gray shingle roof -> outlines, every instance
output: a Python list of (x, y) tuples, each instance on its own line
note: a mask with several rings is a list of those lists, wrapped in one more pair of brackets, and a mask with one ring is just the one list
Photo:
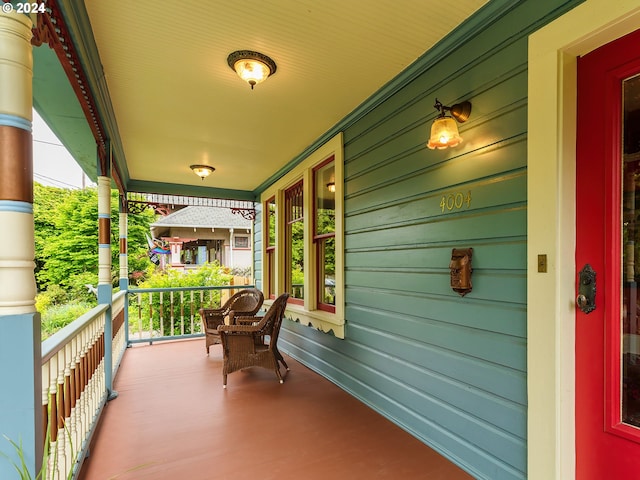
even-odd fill
[(251, 221), (244, 218), (239, 214), (232, 213), (230, 208), (198, 206), (189, 206), (161, 218), (150, 227), (170, 226), (174, 227), (213, 228), (251, 228)]

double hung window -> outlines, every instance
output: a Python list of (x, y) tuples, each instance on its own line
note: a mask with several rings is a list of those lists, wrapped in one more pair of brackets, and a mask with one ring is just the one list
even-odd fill
[(263, 207), (263, 249), (264, 289), (266, 298), (274, 298), (285, 291), (290, 294), (288, 312), (301, 322), (344, 339), (344, 309), (343, 214), (343, 168), (342, 135), (339, 134), (276, 182), (261, 195)]
[(304, 296), (304, 217), (303, 194), (303, 181), (300, 181), (285, 191), (285, 213), (286, 217), (285, 234), (285, 281), (286, 289), (290, 294), (290, 301), (293, 303), (303, 304)]
[(335, 163), (332, 156), (313, 170), (314, 184), (314, 229), (313, 239), (317, 269), (317, 305), (320, 310), (335, 312)]
[(265, 284), (264, 291), (266, 298), (275, 299), (275, 275), (276, 265), (275, 260), (276, 238), (276, 204), (275, 197), (272, 197), (266, 201), (265, 209), (266, 215), (265, 225), (266, 225), (264, 265)]

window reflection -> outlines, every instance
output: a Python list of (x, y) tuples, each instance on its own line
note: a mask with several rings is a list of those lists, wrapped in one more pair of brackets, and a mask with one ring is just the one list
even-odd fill
[(640, 174), (640, 75), (624, 81), (624, 101), (623, 152), (622, 243), (623, 257), (622, 261), (623, 291), (622, 330), (623, 337), (622, 352), (622, 421), (640, 428), (640, 334), (638, 314), (639, 310), (637, 286), (638, 275), (636, 266), (640, 258), (640, 241), (638, 227), (640, 200), (640, 194), (638, 186)]
[(303, 183), (302, 181), (297, 184), (285, 192), (286, 236), (286, 251), (287, 277), (286, 281), (290, 295), (290, 301), (295, 302), (304, 299), (304, 219), (303, 196)]
[(315, 200), (314, 223), (314, 240), (316, 251), (317, 286), (316, 290), (318, 309), (335, 312), (335, 202), (336, 191), (335, 176), (335, 165), (333, 157), (314, 169)]

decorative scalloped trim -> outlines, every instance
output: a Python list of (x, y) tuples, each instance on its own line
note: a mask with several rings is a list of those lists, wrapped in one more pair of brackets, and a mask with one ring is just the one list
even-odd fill
[(344, 339), (344, 325), (339, 325), (316, 318), (308, 317), (301, 318), (298, 316), (294, 317), (289, 314), (285, 316), (286, 319), (304, 326), (313, 328), (323, 333), (331, 335), (337, 338)]

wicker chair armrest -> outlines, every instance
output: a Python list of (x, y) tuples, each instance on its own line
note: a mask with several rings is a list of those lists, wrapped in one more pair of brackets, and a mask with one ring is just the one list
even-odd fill
[(227, 308), (222, 307), (220, 308), (203, 308), (199, 309), (200, 314), (213, 314), (226, 315), (227, 312)]
[(240, 325), (253, 325), (261, 321), (263, 317), (261, 316), (251, 316), (244, 315), (240, 316), (236, 316), (232, 317), (229, 318), (233, 318), (233, 323)]
[(225, 316), (223, 311), (213, 310), (201, 310), (200, 315), (202, 322), (203, 326), (208, 329), (216, 329), (218, 325), (223, 324), (224, 322)]
[(217, 329), (219, 333), (234, 334), (239, 334), (252, 335), (255, 333), (260, 331), (260, 329), (253, 325), (220, 325)]

